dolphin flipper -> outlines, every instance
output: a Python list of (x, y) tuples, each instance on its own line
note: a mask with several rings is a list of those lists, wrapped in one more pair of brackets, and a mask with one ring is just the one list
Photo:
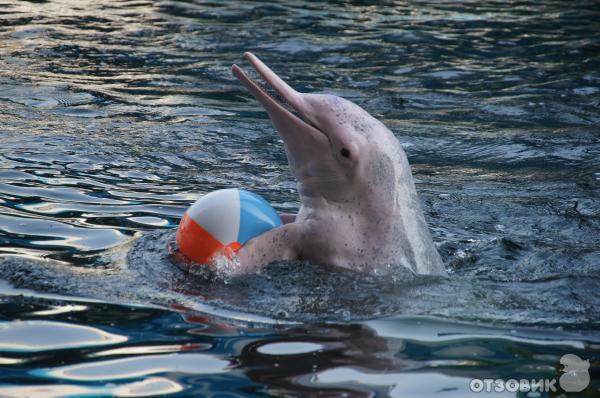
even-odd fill
[(294, 222), (296, 219), (296, 214), (284, 213), (280, 213), (279, 216), (283, 224), (288, 224)]
[(301, 225), (291, 222), (277, 228), (272, 229), (260, 235), (253, 238), (244, 244), (238, 253), (238, 257), (241, 269), (247, 272), (264, 266), (274, 261), (289, 261), (298, 259), (299, 248), (300, 246), (299, 241), (301, 237)]

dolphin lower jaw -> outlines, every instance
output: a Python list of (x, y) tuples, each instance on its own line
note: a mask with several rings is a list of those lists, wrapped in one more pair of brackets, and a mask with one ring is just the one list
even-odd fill
[(315, 156), (315, 151), (331, 151), (331, 141), (327, 135), (312, 124), (307, 122), (302, 110), (301, 94), (294, 91), (255, 57), (246, 55), (255, 68), (265, 80), (269, 84), (285, 99), (300, 116), (293, 113), (274, 99), (242, 70), (236, 65), (231, 66), (233, 73), (259, 102), (267, 112), (273, 124), (284, 143), (289, 164), (294, 175), (298, 178), (302, 178), (301, 172), (296, 171), (298, 165), (308, 161)]
[(310, 119), (308, 116), (307, 107), (304, 100), (304, 94), (301, 93), (295, 90), (284, 81), (258, 58), (253, 54), (248, 52), (243, 55), (251, 64), (256, 71), (270, 87), (274, 89), (283, 99), (298, 115), (294, 115), (305, 123), (317, 130), (323, 133)]
[(329, 140), (329, 138), (315, 123), (309, 115), (308, 108), (303, 99), (304, 94), (298, 92), (292, 88), (253, 54), (245, 52), (244, 57), (251, 63), (253, 67), (269, 86), (272, 88), (282, 97), (285, 104), (289, 105), (291, 111), (272, 97), (259, 85), (252, 79), (238, 66), (234, 64), (232, 67), (232, 71), (236, 77), (240, 80), (257, 99), (269, 114), (272, 120), (279, 119), (288, 123), (292, 122), (297, 125), (302, 125), (305, 131), (309, 131), (313, 134), (318, 133)]

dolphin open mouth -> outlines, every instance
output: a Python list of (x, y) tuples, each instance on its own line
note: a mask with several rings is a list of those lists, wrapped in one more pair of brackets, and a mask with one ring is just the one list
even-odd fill
[(232, 67), (232, 72), (238, 79), (261, 104), (269, 114), (277, 128), (278, 121), (294, 125), (299, 125), (310, 134), (323, 136), (329, 141), (329, 137), (312, 122), (308, 116), (307, 110), (303, 100), (303, 94), (296, 91), (286, 83), (257, 57), (253, 53), (246, 52), (243, 57), (248, 60), (256, 71), (275, 92), (279, 94), (290, 107), (293, 111), (288, 110), (284, 105), (275, 100), (272, 96), (250, 77), (246, 73), (242, 68), (235, 64)]

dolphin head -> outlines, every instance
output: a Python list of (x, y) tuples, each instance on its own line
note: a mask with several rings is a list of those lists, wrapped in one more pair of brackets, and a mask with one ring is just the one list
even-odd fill
[[(399, 144), (391, 132), (380, 122), (357, 105), (340, 97), (329, 95), (300, 93), (292, 88), (252, 53), (244, 53), (245, 57), (269, 86), (283, 98), (291, 110), (273, 98), (254, 81), (237, 65), (232, 65), (232, 72), (265, 109), (283, 141), (289, 165), (299, 184), (300, 197), (321, 197), (330, 202), (347, 200), (349, 193), (373, 183), (373, 173), (381, 174), (381, 160), (378, 161), (379, 166), (373, 167), (373, 157), (393, 158), (400, 151)], [(394, 180), (394, 165), (387, 164), (387, 175)], [(384, 181), (389, 191), (392, 181)]]

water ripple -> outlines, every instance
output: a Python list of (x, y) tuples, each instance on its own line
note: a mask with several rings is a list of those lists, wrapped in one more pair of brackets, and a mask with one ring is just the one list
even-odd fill
[[(160, 316), (144, 310), (18, 297), (0, 299), (5, 342), (58, 349), (2, 353), (1, 395), (78, 395), (137, 396), (179, 393), (198, 395), (234, 390), (241, 395), (424, 395), (441, 392), (464, 397), (470, 377), (513, 377), (514, 366), (557, 374), (558, 357), (567, 350), (598, 359), (583, 337), (560, 335), (563, 347), (542, 339), (492, 339), (460, 323), (457, 340), (427, 334), (443, 329), (438, 323), (409, 335), (410, 325), (394, 320), (389, 328), (347, 322), (395, 314), (432, 315), (469, 321), (534, 325), (583, 332), (597, 329), (600, 231), (600, 94), (599, 9), (594, 1), (497, 2), (291, 1), (275, 4), (229, 1), (24, 1), (0, 0), (0, 277), (24, 288), (117, 301), (178, 306)], [(219, 188), (241, 187), (264, 195), (279, 211), (294, 212), (299, 206), (295, 182), (289, 170), (282, 145), (265, 113), (230, 74), (230, 66), (250, 49), (301, 91), (339, 94), (359, 104), (390, 126), (405, 147), (432, 234), (451, 276), (444, 281), (416, 281), (384, 274), (368, 281), (313, 265), (275, 265), (259, 275), (226, 281), (190, 279), (174, 268), (165, 247), (186, 207), (202, 195)], [(326, 319), (333, 323), (258, 333), (250, 326), (259, 323), (283, 325)], [(127, 338), (114, 348), (100, 345), (102, 332)], [(52, 343), (43, 338), (48, 335), (72, 338)], [(218, 322), (219, 318), (234, 319), (245, 327)], [(93, 382), (98, 374), (110, 382)], [(496, 330), (492, 334), (506, 336), (507, 330)], [(29, 373), (44, 367), (46, 374)], [(124, 379), (131, 368), (134, 380)]]
[(114, 380), (138, 378), (149, 375), (166, 373), (211, 374), (226, 372), (231, 362), (203, 354), (187, 353), (183, 354), (172, 354), (150, 355), (139, 357), (134, 357), (103, 361), (92, 362), (48, 369), (42, 369), (31, 372), (38, 376), (68, 380), (81, 381), (104, 380)]
[[(128, 341), (127, 337), (105, 332), (101, 330), (89, 327), (73, 324), (43, 321), (24, 321), (22, 322), (5, 322), (0, 324), (0, 351), (5, 352), (35, 352), (75, 348), (90, 347), (95, 347), (122, 343)], [(45, 335), (44, 339), (39, 338), (40, 335)]]

